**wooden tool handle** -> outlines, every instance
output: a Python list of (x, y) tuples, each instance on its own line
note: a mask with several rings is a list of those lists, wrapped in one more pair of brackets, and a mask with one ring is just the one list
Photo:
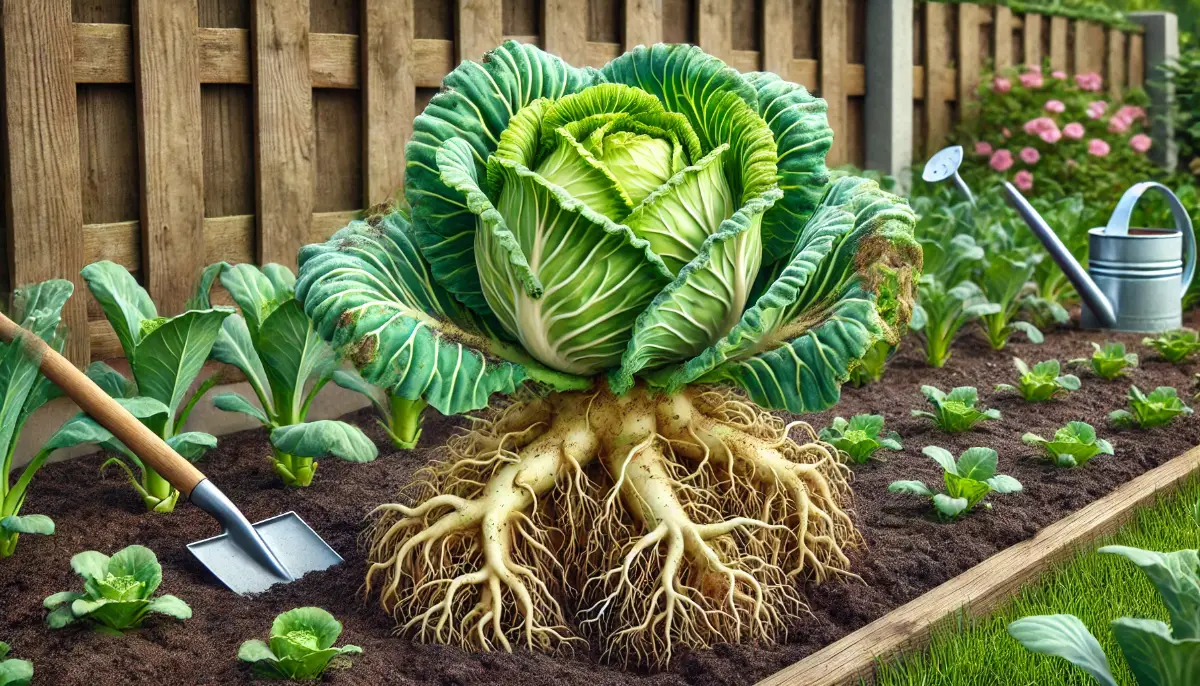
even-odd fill
[(82, 372), (40, 338), (24, 330), (0, 312), (0, 339), (24, 345), (32, 359), (38, 360), (42, 373), (53, 382), (87, 414), (108, 430), (142, 460), (186, 496), (205, 478), (204, 474), (177, 453), (162, 439), (119, 404)]

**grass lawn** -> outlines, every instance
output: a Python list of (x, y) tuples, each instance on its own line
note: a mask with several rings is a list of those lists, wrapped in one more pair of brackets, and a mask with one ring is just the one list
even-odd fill
[[(878, 667), (875, 682), (881, 686), (1032, 686), (1069, 685), (1090, 686), (1096, 683), (1088, 674), (1060, 659), (1029, 653), (1007, 634), (1006, 627), (1012, 620), (1031, 615), (1064, 613), (1079, 616), (1100, 642), (1120, 683), (1135, 685), (1109, 629), (1109, 622), (1123, 616), (1168, 620), (1168, 615), (1155, 590), (1143, 572), (1123, 557), (1097, 554), (1092, 549), (1056, 566), (991, 615), (975, 619), (962, 617), (935, 630), (929, 650)], [(1164, 552), (1200, 548), (1200, 530), (1190, 511), (1200, 497), (1200, 478), (1193, 476), (1179, 491), (1158, 501), (1154, 506), (1140, 510), (1128, 525), (1096, 545), (1117, 544)]]

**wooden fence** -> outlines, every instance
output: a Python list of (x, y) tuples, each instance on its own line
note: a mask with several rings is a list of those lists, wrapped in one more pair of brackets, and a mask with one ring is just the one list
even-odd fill
[[(829, 101), (829, 118), (837, 135), (831, 165), (864, 160), (865, 29), (868, 0), (84, 0), (5, 0), (0, 2), (4, 117), (0, 146), (6, 204), (0, 289), (52, 277), (73, 279), (80, 294), (67, 306), (68, 354), (78, 363), (120, 355), (115, 336), (77, 276), (84, 264), (107, 258), (132, 270), (165, 313), (179, 310), (203, 266), (216, 260), (294, 263), (299, 246), (324, 239), (369, 204), (387, 197), (403, 182), (403, 149), (412, 121), (460, 59), (476, 59), (505, 37), (538, 44), (577, 65), (599, 66), (636, 44), (694, 42), (741, 70), (772, 70), (811, 89)], [(1141, 77), (1139, 37), (1110, 32), (1094, 40), (1095, 26), (1025, 17), (973, 6), (918, 6), (914, 77), (916, 140), (933, 147), (949, 128), (986, 55), (999, 54), (1001, 64), (1045, 54), (1068, 69), (1097, 60), (1106, 73)]]

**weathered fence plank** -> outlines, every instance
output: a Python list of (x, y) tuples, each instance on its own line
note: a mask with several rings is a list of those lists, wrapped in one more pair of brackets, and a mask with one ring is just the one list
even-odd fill
[(1012, 46), (1013, 30), (1013, 17), (1011, 9), (1006, 6), (996, 5), (993, 23), (993, 37), (994, 65), (997, 71), (1011, 67), (1013, 62), (1013, 50)]
[(983, 65), (980, 50), (980, 27), (984, 20), (985, 9), (972, 4), (962, 4), (957, 6), (958, 13), (957, 36), (957, 51), (959, 58), (957, 66), (957, 83), (958, 103), (961, 114), (975, 98), (976, 92), (980, 82)]
[(1040, 66), (1043, 58), (1042, 45), (1043, 23), (1043, 16), (1036, 14), (1028, 14), (1024, 16), (1023, 45), (1024, 63), (1031, 66), (1035, 65)]
[(950, 109), (947, 104), (944, 84), (947, 78), (952, 78), (953, 72), (949, 69), (948, 38), (945, 31), (948, 7), (940, 3), (926, 3), (924, 7), (924, 17), (923, 22), (925, 53), (924, 67), (925, 109), (924, 115), (925, 127), (924, 138), (927, 155), (940, 149), (950, 129)]
[(1115, 99), (1119, 97), (1127, 85), (1126, 61), (1125, 57), (1127, 48), (1125, 34), (1117, 28), (1111, 28), (1108, 32), (1108, 40), (1106, 77), (1109, 88), (1110, 97)]
[(457, 19), (455, 36), (456, 62), (481, 59), (485, 53), (498, 45), (502, 40), (502, 0), (458, 0), (457, 9)]
[(587, 64), (588, 34), (587, 12), (588, 6), (587, 0), (543, 0), (542, 41), (542, 48), (558, 55), (570, 64), (580, 66)]
[(1069, 22), (1065, 17), (1056, 16), (1050, 18), (1050, 65), (1052, 70), (1069, 70), (1068, 38)]
[(663, 0), (626, 0), (624, 12), (624, 40), (623, 49), (627, 51), (638, 45), (652, 45), (663, 40)]
[(794, 53), (794, 41), (793, 34), (794, 8), (791, 0), (764, 0), (761, 18), (762, 22), (762, 70), (775, 72), (785, 79), (791, 80), (791, 69)]
[[(820, 95), (826, 101), (828, 108), (827, 116), (831, 128), (836, 132), (845, 130), (847, 106), (846, 84), (844, 77), (847, 58), (847, 13), (846, 0), (820, 0)], [(836, 166), (847, 162), (847, 147), (835, 134), (834, 142), (827, 156), (829, 166)]]
[(724, 60), (729, 61), (732, 53), (732, 13), (733, 9), (732, 0), (698, 0), (697, 15), (697, 23), (698, 45), (707, 52)]
[(364, 205), (368, 206), (388, 199), (403, 186), (405, 166), (404, 147), (411, 133), (412, 122), (415, 115), (415, 90), (412, 68), (414, 21), (412, 0), (362, 0), (362, 47), (363, 119)]

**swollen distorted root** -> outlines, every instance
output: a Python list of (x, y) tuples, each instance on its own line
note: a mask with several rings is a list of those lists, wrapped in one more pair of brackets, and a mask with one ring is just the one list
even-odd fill
[[(860, 540), (847, 513), (849, 471), (805, 423), (788, 424), (728, 391), (696, 387), (674, 396), (653, 396), (641, 389), (617, 398), (607, 392), (567, 393), (512, 403), (446, 444), (450, 456), (426, 469), (413, 505), (382, 504), (368, 535), (371, 541), (366, 587), (398, 621), (400, 628), (424, 640), (482, 649), (525, 647), (552, 650), (592, 637), (611, 660), (652, 665), (666, 664), (678, 648), (698, 648), (724, 642), (776, 642), (805, 608), (796, 580), (851, 576), (845, 550)], [(804, 444), (788, 437), (799, 426)]]

